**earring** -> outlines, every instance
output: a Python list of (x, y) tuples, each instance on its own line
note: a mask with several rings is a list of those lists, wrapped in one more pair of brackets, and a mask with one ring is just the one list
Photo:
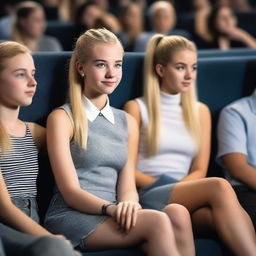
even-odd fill
[(84, 77), (84, 73), (82, 73), (81, 76)]

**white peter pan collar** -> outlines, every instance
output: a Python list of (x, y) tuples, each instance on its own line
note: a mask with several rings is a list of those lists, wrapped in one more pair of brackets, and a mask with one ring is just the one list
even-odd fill
[(107, 102), (103, 109), (99, 110), (87, 97), (83, 96), (83, 100), (85, 104), (86, 112), (87, 117), (90, 122), (92, 122), (100, 115), (104, 116), (107, 120), (113, 124), (115, 123), (114, 116), (113, 112), (109, 104), (109, 100), (107, 97)]

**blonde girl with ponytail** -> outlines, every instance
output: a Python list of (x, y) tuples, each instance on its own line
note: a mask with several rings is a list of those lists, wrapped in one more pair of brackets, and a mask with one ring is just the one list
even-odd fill
[[(197, 52), (195, 44), (184, 37), (178, 36), (166, 36), (159, 34), (152, 37), (147, 46), (144, 64), (144, 92), (143, 97), (130, 101), (125, 106), (125, 110), (135, 118), (140, 129), (138, 157), (135, 176), (136, 184), (139, 189), (140, 202), (144, 208), (161, 210), (167, 206), (175, 203), (185, 206), (190, 214), (195, 233), (207, 235), (210, 229), (216, 231), (223, 241), (235, 255), (254, 255), (256, 247), (254, 230), (250, 219), (238, 202), (233, 190), (227, 181), (221, 178), (206, 178), (207, 171), (210, 154), (211, 122), (210, 113), (208, 107), (196, 99)], [(176, 237), (181, 233), (176, 232)]]
[[(187, 237), (181, 239), (185, 247), (189, 244), (190, 248), (188, 255), (195, 255), (190, 218), (186, 215), (188, 224), (185, 229), (182, 222), (171, 223), (166, 214), (152, 210), (143, 210), (138, 201), (134, 174), (136, 149), (138, 134), (135, 120), (128, 114), (123, 111), (110, 106), (108, 96), (113, 92), (120, 82), (122, 74), (122, 63), (124, 51), (117, 37), (111, 32), (105, 29), (90, 29), (80, 36), (77, 41), (72, 55), (69, 68), (70, 102), (51, 113), (47, 122), (47, 139), (49, 156), (56, 182), (55, 192), (47, 212), (45, 225), (51, 232), (56, 233), (60, 232), (70, 239), (73, 245), (83, 251), (90, 251), (114, 248), (120, 248), (140, 245), (147, 255), (157, 256), (172, 255), (182, 255), (178, 248), (173, 230), (174, 223), (179, 225), (190, 234), (189, 241), (185, 241)], [(175, 214), (175, 209), (172, 205), (169, 210)]]

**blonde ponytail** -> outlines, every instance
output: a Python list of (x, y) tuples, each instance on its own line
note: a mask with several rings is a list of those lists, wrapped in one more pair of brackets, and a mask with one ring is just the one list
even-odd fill
[(160, 94), (159, 79), (156, 73), (155, 68), (155, 63), (154, 54), (157, 46), (162, 39), (164, 35), (158, 34), (152, 38), (147, 46), (145, 59), (144, 63), (144, 93), (145, 103), (147, 107), (148, 111), (149, 121), (147, 131), (147, 136), (148, 146), (148, 150), (147, 155), (150, 156), (155, 155), (158, 150), (160, 135)]
[(70, 105), (72, 112), (73, 121), (74, 129), (74, 139), (78, 144), (82, 148), (86, 149), (88, 133), (88, 123), (86, 115), (86, 113), (83, 108), (85, 108), (83, 104), (82, 97), (83, 91), (82, 93), (83, 88), (81, 84), (82, 83), (81, 78), (78, 73), (75, 66), (76, 64), (76, 58), (74, 54), (73, 54), (70, 61), (69, 70), (69, 79), (70, 87), (69, 91), (70, 99)]

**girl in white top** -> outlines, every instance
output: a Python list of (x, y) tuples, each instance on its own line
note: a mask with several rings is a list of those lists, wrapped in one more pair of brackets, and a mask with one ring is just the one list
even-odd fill
[(165, 36), (158, 34), (151, 39), (146, 50), (144, 77), (144, 97), (128, 102), (125, 107), (126, 111), (134, 116), (140, 128), (140, 142), (136, 175), (136, 183), (140, 189), (140, 201), (143, 206), (160, 210), (165, 206), (171, 203), (181, 204), (189, 210), (195, 231), (200, 234), (209, 232), (209, 228), (214, 229), (231, 250), (237, 255), (255, 255), (256, 246), (254, 229), (248, 216), (239, 204), (232, 188), (226, 180), (219, 178), (205, 178), (208, 166), (210, 151), (211, 123), (209, 109), (204, 105), (196, 100), (195, 83), (197, 71), (197, 55), (194, 43), (180, 36)]

